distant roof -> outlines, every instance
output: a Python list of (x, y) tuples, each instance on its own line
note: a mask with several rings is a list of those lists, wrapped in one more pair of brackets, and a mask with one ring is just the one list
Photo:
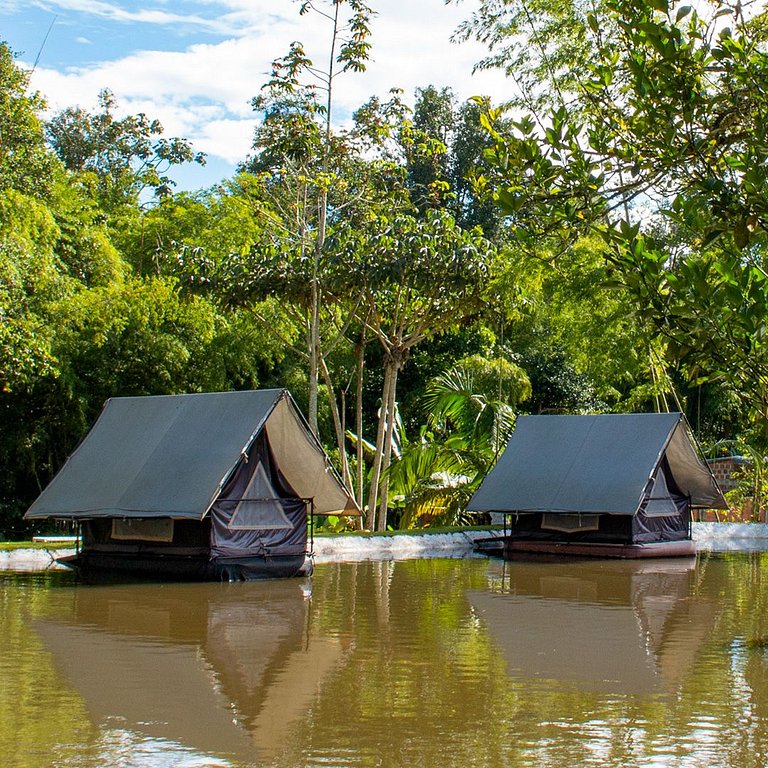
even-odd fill
[(633, 515), (637, 512), (649, 479), (665, 455), (677, 485), (695, 507), (726, 508), (725, 500), (710, 470), (700, 458), (692, 443), (684, 416), (679, 413), (661, 414), (610, 414), (575, 416), (525, 416), (519, 418), (514, 432), (502, 456), (469, 503), (468, 509), (473, 511), (544, 512), (583, 512)]
[(222, 487), (258, 434), (265, 428), (278, 466), (299, 497), (314, 498), (317, 514), (356, 513), (354, 503), (330, 466), (320, 444), (308, 429), (286, 389), (118, 398), (109, 399), (94, 426), (68, 459), (64, 466), (26, 513), (25, 518), (165, 517), (203, 519)]

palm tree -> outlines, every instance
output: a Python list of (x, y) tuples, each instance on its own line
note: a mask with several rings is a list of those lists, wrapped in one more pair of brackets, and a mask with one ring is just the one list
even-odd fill
[(427, 423), (421, 428), (419, 440), (404, 445), (401, 457), (389, 468), (389, 478), (394, 498), (404, 505), (399, 528), (407, 528), (458, 524), (469, 521), (464, 511), (471, 496), (499, 456), (514, 428), (516, 413), (513, 407), (530, 396), (531, 388), (527, 375), (519, 366), (503, 358), (487, 359), (477, 355), (460, 360), (452, 369), (437, 377), (428, 384), (423, 402), (427, 413)]

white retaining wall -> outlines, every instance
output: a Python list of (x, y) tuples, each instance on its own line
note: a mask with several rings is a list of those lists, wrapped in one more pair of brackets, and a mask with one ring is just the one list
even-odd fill
[[(424, 558), (429, 557), (465, 557), (474, 555), (474, 545), (477, 540), (497, 535), (497, 531), (468, 531), (445, 534), (378, 536), (364, 536), (352, 535), (314, 538), (315, 563)], [(698, 549), (712, 551), (743, 551), (768, 550), (768, 524), (692, 523), (693, 538)], [(54, 558), (74, 554), (74, 549), (20, 549), (11, 551), (0, 551), (0, 571), (34, 571), (63, 567), (54, 562)]]

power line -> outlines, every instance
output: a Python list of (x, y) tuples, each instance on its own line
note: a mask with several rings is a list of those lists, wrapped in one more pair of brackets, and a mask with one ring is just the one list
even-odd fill
[(34, 72), (36, 68), (41, 56), (46, 43), (54, 25), (58, 17), (57, 15), (54, 15), (53, 19), (50, 24), (46, 33), (34, 62), (32, 69), (32, 72)]

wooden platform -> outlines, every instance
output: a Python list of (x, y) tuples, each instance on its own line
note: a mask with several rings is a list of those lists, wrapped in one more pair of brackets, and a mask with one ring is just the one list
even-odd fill
[(628, 559), (683, 557), (689, 557), (696, 554), (695, 544), (691, 539), (686, 540), (632, 545), (574, 542), (540, 541), (500, 537), (492, 539), (486, 539), (478, 542), (477, 550), (488, 554), (500, 556), (511, 560), (518, 554), (535, 554), (572, 557), (611, 558)]
[(137, 553), (113, 553), (90, 550), (84, 550), (76, 554), (56, 559), (59, 563), (75, 570), (87, 580), (134, 578), (161, 581), (247, 581), (276, 578), (285, 578), (310, 575), (313, 567), (311, 559), (305, 554), (293, 555), (234, 557), (220, 557), (212, 560), (207, 556), (156, 555)]

